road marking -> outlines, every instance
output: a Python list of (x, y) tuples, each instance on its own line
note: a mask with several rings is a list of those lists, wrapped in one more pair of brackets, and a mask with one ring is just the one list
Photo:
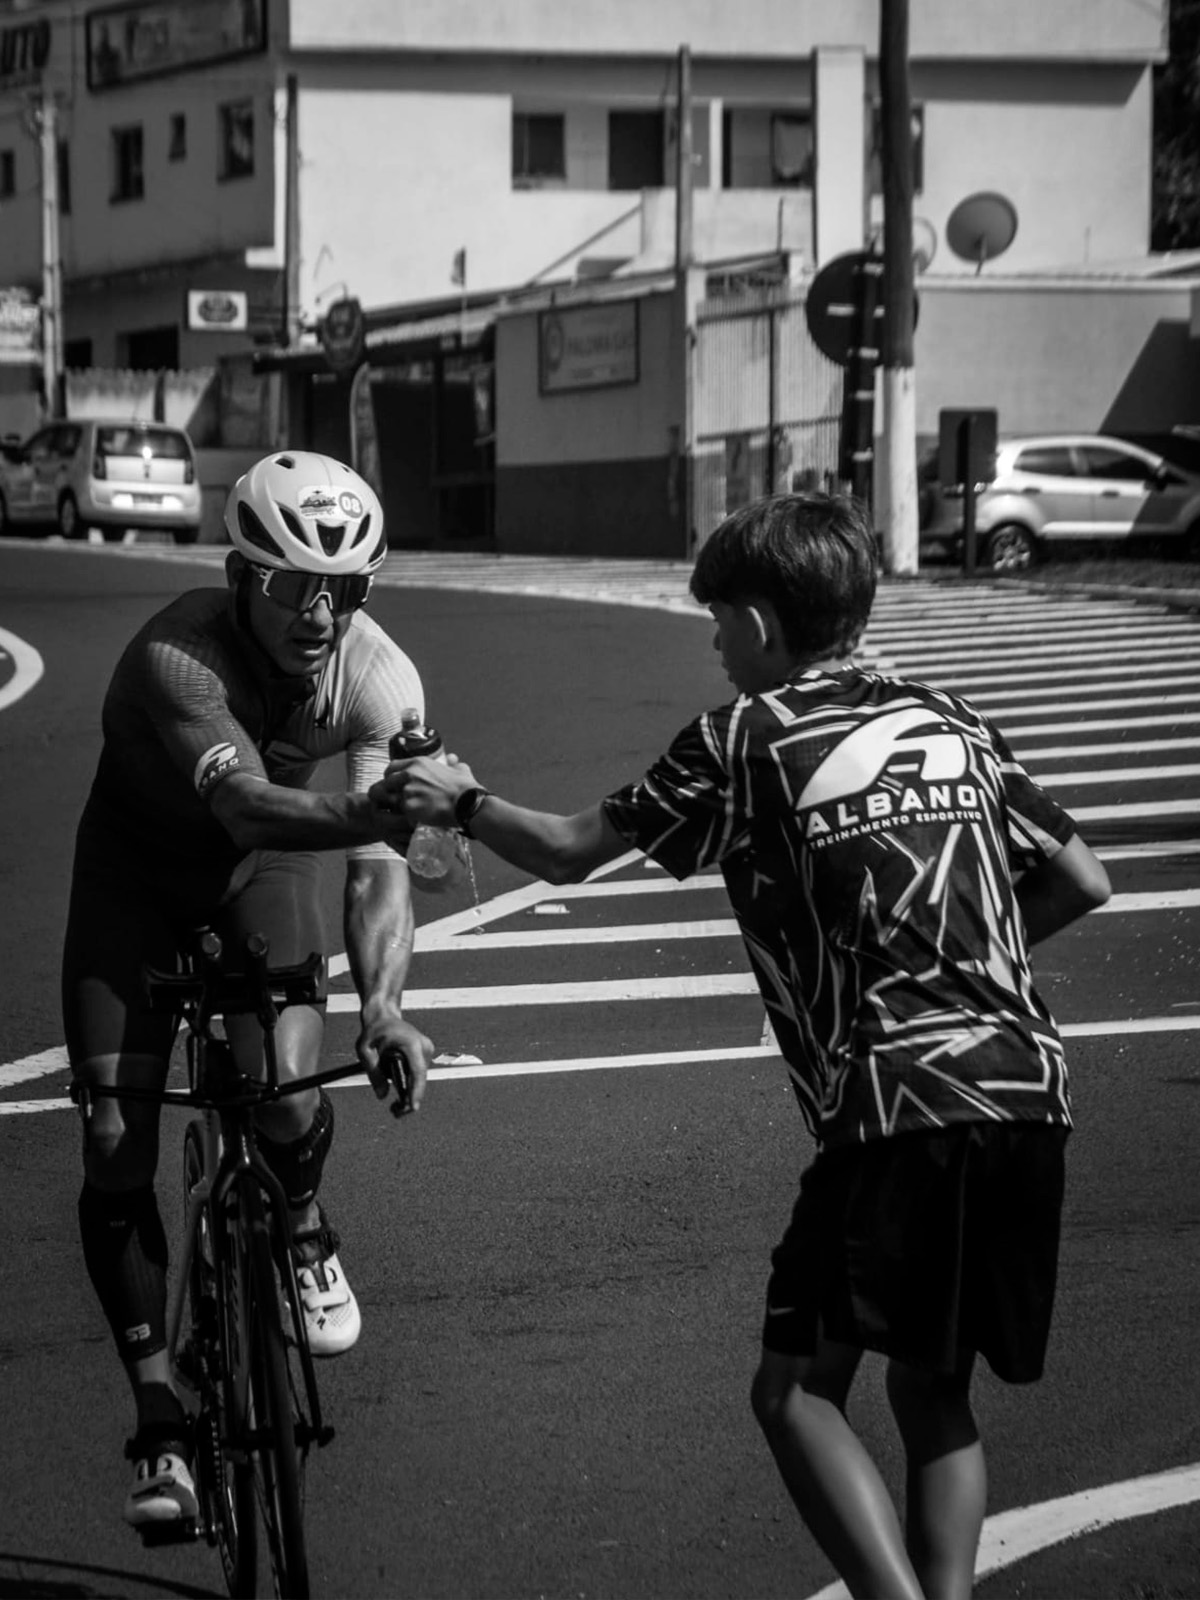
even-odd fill
[[(1040, 1551), (1115, 1524), (1191, 1504), (1200, 1499), (1200, 1465), (1188, 1465), (1159, 1473), (1079, 1492), (1071, 1495), (998, 1514), (984, 1521), (975, 1571), (976, 1580), (998, 1571)], [(839, 1581), (811, 1595), (810, 1600), (849, 1600), (849, 1590)]]
[[(1057, 789), (1100, 784), (1108, 786), (1120, 783), (1200, 776), (1200, 763), (1181, 763), (1162, 766), (1149, 766), (1079, 771), (1055, 772), (1047, 775), (1046, 781)], [(1200, 801), (1191, 801), (1192, 808), (1200, 813)], [(1072, 815), (1079, 815), (1077, 811), (1072, 810)]]
[[(1011, 741), (1037, 736), (1070, 733), (1090, 734), (1094, 732), (1133, 727), (1140, 729), (1156, 726), (1174, 726), (1200, 722), (1200, 713), (1187, 713), (1182, 712), (1129, 718), (1072, 720), (1065, 722), (1034, 724), (1006, 724), (1003, 731)], [(1183, 697), (1189, 703), (1194, 703), (1195, 696)], [(1112, 748), (1138, 748), (1135, 746), (1113, 746)], [(1122, 705), (1131, 705), (1137, 702), (1118, 702)], [(1185, 741), (1194, 746), (1196, 740)], [(1078, 709), (1090, 709), (1089, 705)]]
[(6, 630), (0, 628), (0, 645), (12, 658), (14, 665), (14, 676), (0, 688), (0, 710), (5, 709), (30, 691), (44, 674), (44, 663), (37, 650)]

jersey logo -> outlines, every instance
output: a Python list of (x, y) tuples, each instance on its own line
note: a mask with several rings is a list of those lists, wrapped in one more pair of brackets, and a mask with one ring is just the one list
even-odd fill
[[(910, 708), (876, 716), (841, 740), (812, 774), (797, 803), (798, 811), (828, 804), (870, 789), (887, 770), (915, 776), (926, 783), (959, 780), (968, 770), (967, 744), (959, 734), (948, 731), (936, 714), (924, 708)], [(913, 737), (914, 730), (924, 726), (933, 730)]]
[(194, 773), (194, 785), (198, 794), (203, 798), (225, 776), (239, 766), (239, 758), (236, 746), (230, 742), (223, 742), (209, 748), (198, 760)]

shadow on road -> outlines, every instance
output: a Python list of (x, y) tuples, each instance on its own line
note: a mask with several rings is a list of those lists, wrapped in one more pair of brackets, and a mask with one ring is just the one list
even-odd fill
[[(145, 1575), (121, 1570), (0, 1551), (0, 1600), (131, 1600), (139, 1593), (187, 1597), (202, 1600), (221, 1595), (225, 1591), (162, 1579), (161, 1575)], [(10, 1565), (17, 1572), (5, 1572)], [(64, 1577), (49, 1576), (60, 1572)]]

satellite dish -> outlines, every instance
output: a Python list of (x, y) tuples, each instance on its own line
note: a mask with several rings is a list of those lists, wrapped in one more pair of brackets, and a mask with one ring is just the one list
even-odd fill
[[(936, 252), (938, 237), (935, 227), (925, 218), (913, 217), (912, 222), (912, 252), (915, 272), (920, 273), (928, 270)], [(873, 229), (869, 238), (867, 248), (870, 253), (882, 255), (884, 247), (884, 234), (881, 226)]]
[(946, 237), (951, 250), (961, 259), (977, 263), (977, 272), (982, 270), (984, 262), (1000, 255), (1010, 246), (1017, 230), (1017, 213), (1011, 202), (1000, 193), (980, 192), (966, 198), (955, 207), (946, 223)]
[(912, 237), (914, 268), (917, 273), (927, 271), (936, 253), (938, 238), (936, 230), (927, 219), (916, 217), (912, 223)]

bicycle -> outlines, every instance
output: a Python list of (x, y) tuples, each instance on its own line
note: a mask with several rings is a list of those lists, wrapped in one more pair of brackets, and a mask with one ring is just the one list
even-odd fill
[[(280, 1011), (288, 1005), (313, 1003), (320, 990), (325, 960), (317, 953), (295, 966), (269, 968), (267, 940), (252, 934), (245, 945), (246, 971), (222, 970), (222, 942), (206, 928), (181, 972), (143, 971), (149, 1007), (174, 1012), (186, 1025), (187, 1090), (77, 1086), (74, 1092), (86, 1120), (94, 1097), (149, 1100), (203, 1111), (185, 1130), (183, 1163), (186, 1216), (183, 1245), (168, 1313), (168, 1354), (182, 1385), (194, 1395), (193, 1436), (199, 1519), (143, 1529), (148, 1546), (204, 1538), (218, 1549), (229, 1593), (239, 1600), (259, 1594), (260, 1519), (276, 1595), (283, 1600), (307, 1600), (310, 1590), (304, 1527), (304, 1471), (309, 1450), (330, 1443), (335, 1430), (324, 1421), (293, 1261), (287, 1203), (281, 1185), (256, 1148), (254, 1111), (263, 1104), (362, 1072), (358, 1062), (280, 1084), (273, 1033)], [(216, 1016), (256, 1014), (262, 1029), (265, 1073), (257, 1078), (237, 1069), (229, 1042), (211, 1031)], [(408, 1063), (400, 1051), (380, 1061), (397, 1095), (389, 1107), (397, 1117), (410, 1109)], [(181, 1341), (186, 1309), (189, 1331)]]

